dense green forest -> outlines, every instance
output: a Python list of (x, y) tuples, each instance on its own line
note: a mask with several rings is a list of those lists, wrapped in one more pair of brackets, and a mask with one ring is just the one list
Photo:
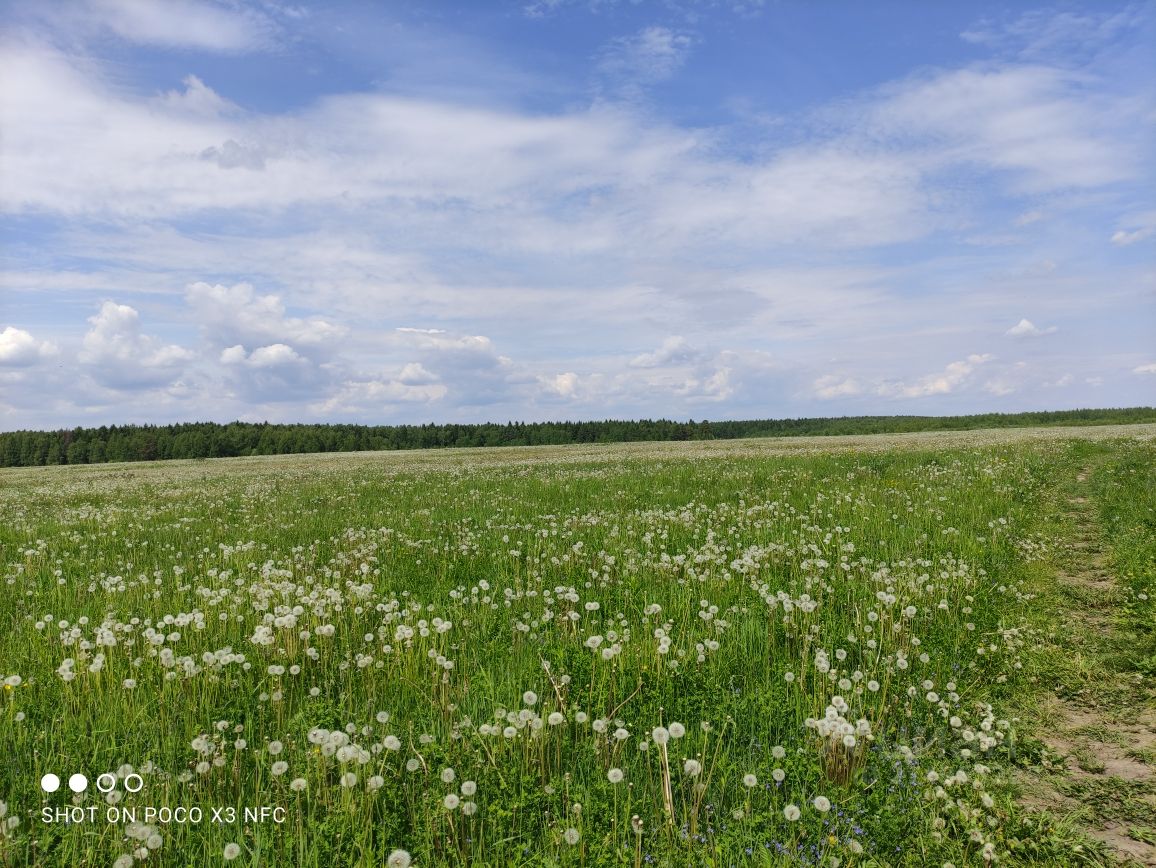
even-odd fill
[(493, 446), (557, 445), (579, 443), (720, 439), (755, 437), (885, 433), (1053, 425), (1087, 425), (1156, 422), (1156, 407), (1142, 407), (937, 417), (919, 416), (877, 416), (731, 421), (612, 420), (588, 422), (441, 424), (374, 426), (348, 424), (192, 423), (165, 425), (129, 425), (0, 433), (0, 466), (27, 466), (304, 453)]

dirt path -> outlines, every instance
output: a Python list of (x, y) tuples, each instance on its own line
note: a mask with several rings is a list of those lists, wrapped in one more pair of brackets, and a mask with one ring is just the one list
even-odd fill
[(1084, 467), (1062, 506), (1075, 531), (1068, 560), (1057, 576), (1069, 621), (1057, 629), (1057, 647), (1073, 656), (1063, 663), (1066, 677), (1055, 682), (1038, 711), (1040, 738), (1059, 758), (1053, 773), (1023, 775), (1024, 805), (1071, 817), (1086, 833), (1107, 845), (1122, 864), (1156, 866), (1156, 717), (1150, 687), (1137, 675), (1120, 672), (1111, 663), (1123, 651), (1112, 614), (1123, 598), (1101, 543), (1089, 479), (1093, 469)]

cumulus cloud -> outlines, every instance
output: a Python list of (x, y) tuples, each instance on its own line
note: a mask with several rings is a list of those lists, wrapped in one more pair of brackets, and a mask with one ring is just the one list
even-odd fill
[(1006, 336), (1014, 338), (1033, 338), (1055, 333), (1058, 329), (1054, 326), (1050, 326), (1042, 329), (1038, 327), (1026, 318), (1024, 318), (1005, 332)]
[(26, 331), (8, 325), (0, 334), (0, 366), (9, 367), (29, 367), (58, 353), (56, 345), (48, 341), (39, 341)]
[(880, 384), (876, 390), (879, 395), (887, 397), (916, 398), (947, 394), (951, 393), (967, 382), (976, 368), (991, 361), (995, 357), (990, 354), (971, 354), (965, 359), (949, 363), (942, 372), (924, 376), (911, 383), (889, 382)]
[(856, 395), (861, 392), (862, 388), (858, 381), (853, 378), (831, 374), (823, 376), (815, 380), (812, 385), (816, 396), (822, 399), (831, 399)]
[(106, 300), (98, 313), (87, 320), (92, 327), (84, 336), (78, 360), (85, 365), (93, 379), (109, 388), (125, 390), (160, 386), (174, 381), (180, 374), (186, 364), (195, 358), (195, 354), (186, 348), (173, 344), (165, 344), (156, 338), (142, 333), (139, 312), (132, 307)]
[(251, 284), (241, 283), (230, 286), (197, 282), (186, 287), (186, 299), (207, 339), (215, 346), (256, 345), (263, 346), (284, 345), (302, 353), (323, 355), (332, 349), (337, 341), (346, 335), (348, 330), (321, 317), (290, 317), (280, 297), (275, 294), (258, 295)]
[(650, 368), (671, 365), (684, 364), (694, 361), (700, 353), (681, 336), (670, 336), (664, 340), (662, 345), (654, 352), (641, 354), (633, 358), (630, 363), (631, 367)]

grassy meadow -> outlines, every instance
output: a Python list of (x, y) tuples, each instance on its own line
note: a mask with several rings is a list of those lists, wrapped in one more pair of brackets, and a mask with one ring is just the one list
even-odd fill
[[(277, 457), (0, 470), (0, 749), (0, 865), (569, 866), (1112, 864), (1112, 849), (1081, 826), (1080, 807), (1024, 804), (1022, 776), (1047, 774), (1057, 762), (1036, 704), (1062, 680), (1074, 690), (1124, 683), (1099, 707), (1106, 720), (1142, 719), (1156, 670), (1152, 595), (1156, 590), (1156, 425), (850, 437)], [(1116, 585), (1101, 628), (1119, 639), (1091, 669), (1072, 664), (1073, 612), (1090, 604), (1059, 589), (1055, 576), (1076, 557), (1066, 502), (1078, 496)], [(1091, 800), (1133, 799), (1125, 831), (1155, 835), (1151, 777), (1127, 785), (1103, 773)], [(40, 788), (48, 773), (90, 779), (82, 793)], [(180, 823), (157, 810), (197, 807), (204, 819)], [(95, 808), (76, 823), (54, 819), (64, 807)]]

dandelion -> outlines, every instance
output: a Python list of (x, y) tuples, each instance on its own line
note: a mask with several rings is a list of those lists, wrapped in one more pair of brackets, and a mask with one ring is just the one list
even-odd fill
[(776, 759), (783, 759), (786, 755), (786, 751), (784, 747), (780, 745), (777, 745), (772, 748), (772, 756)]
[(462, 795), (471, 796), (475, 794), (477, 790), (477, 785), (475, 781), (471, 780), (466, 780), (461, 785), (460, 790)]
[(307, 781), (303, 778), (296, 778), (290, 782), (289, 786), (292, 791), (297, 792), (303, 792), (307, 787)]
[(654, 742), (660, 746), (668, 743), (670, 736), (670, 732), (664, 727), (660, 726), (653, 729), (651, 735)]
[(467, 816), (473, 816), (477, 811), (478, 807), (476, 803), (472, 801), (464, 801), (461, 806), (461, 812)]
[[(131, 868), (135, 861), (132, 855), (128, 854), (123, 854), (116, 859), (113, 864), (113, 868)], [(226, 858), (230, 858), (227, 855)]]
[(572, 846), (577, 844), (580, 838), (580, 832), (576, 828), (570, 827), (565, 832), (563, 837), (566, 843)]
[(691, 777), (696, 777), (701, 773), (702, 769), (701, 763), (694, 759), (686, 759), (684, 762), (683, 769), (685, 774)]
[(386, 749), (392, 751), (398, 751), (401, 747), (401, 741), (394, 735), (389, 735), (383, 740), (383, 744)]
[(827, 797), (821, 796), (817, 796), (813, 801), (814, 808), (821, 813), (827, 813), (831, 808), (831, 802)]
[(283, 749), (283, 743), (275, 740), (270, 742), (267, 746), (267, 750), (269, 754), (275, 756), (281, 753)]
[(352, 772), (345, 772), (340, 779), (340, 785), (345, 788), (351, 788), (356, 785), (358, 779), (356, 774)]
[(285, 774), (288, 769), (288, 763), (284, 761), (276, 761), (271, 768), (271, 773), (275, 776), (280, 776)]
[(607, 774), (609, 782), (613, 784), (619, 784), (624, 778), (624, 772), (619, 768), (615, 767), (610, 769)]
[(742, 782), (745, 787), (750, 788), (757, 786), (758, 782), (756, 775), (749, 773), (743, 776)]
[(680, 722), (672, 722), (668, 728), (671, 739), (679, 739), (685, 736), (686, 729)]
[(522, 696), (522, 700), (525, 706), (530, 707), (534, 706), (538, 700), (538, 695), (532, 691), (525, 691)]
[(456, 773), (454, 769), (450, 767), (442, 769), (440, 776), (441, 781), (446, 784), (452, 783), (456, 777)]
[(223, 850), (223, 856), (225, 860), (230, 861), (235, 859), (241, 854), (241, 846), (233, 842), (226, 844)]
[(451, 811), (457, 808), (461, 801), (458, 795), (454, 793), (448, 793), (443, 800), (443, 804), (446, 809)]
[(406, 850), (400, 849), (396, 849), (389, 854), (386, 864), (389, 868), (408, 868), (411, 864), (411, 855)]
[(564, 723), (565, 719), (564, 715), (559, 712), (555, 711), (548, 714), (547, 722), (552, 726), (556, 726)]
[(791, 822), (798, 821), (801, 815), (800, 809), (795, 804), (788, 804), (783, 810), (783, 812), (785, 819)]

